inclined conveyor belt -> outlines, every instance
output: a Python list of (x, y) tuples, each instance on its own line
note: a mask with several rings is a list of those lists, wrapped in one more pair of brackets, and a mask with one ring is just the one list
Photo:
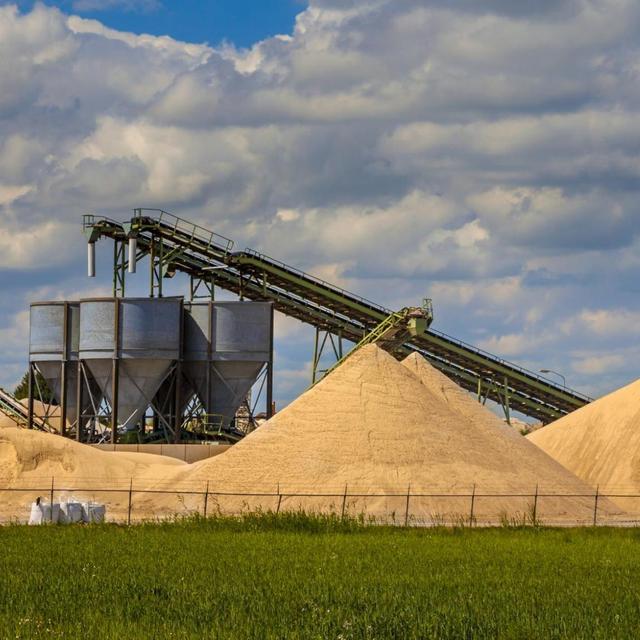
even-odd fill
[[(103, 236), (124, 244), (132, 233), (137, 237), (137, 260), (148, 254), (169, 261), (173, 270), (184, 272), (195, 279), (210, 279), (217, 286), (251, 300), (270, 300), (278, 311), (323, 330), (329, 331), (355, 343), (390, 314), (391, 310), (271, 258), (252, 250), (234, 251), (232, 241), (163, 211), (137, 209), (132, 219), (124, 223), (92, 216), (85, 216), (84, 225), (86, 235), (92, 243)], [(398, 352), (399, 356), (416, 350), (464, 388), (547, 423), (590, 402), (590, 398), (516, 365), (430, 328), (426, 333), (407, 341)], [(113, 265), (124, 273), (125, 264)]]

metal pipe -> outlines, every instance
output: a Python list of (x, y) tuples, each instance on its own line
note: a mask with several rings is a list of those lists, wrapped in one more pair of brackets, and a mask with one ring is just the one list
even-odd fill
[(129, 249), (128, 272), (132, 274), (136, 273), (136, 269), (137, 243), (137, 236), (133, 236), (129, 238)]
[(88, 271), (88, 277), (95, 277), (95, 242), (89, 242), (87, 246), (87, 259), (88, 261), (87, 265)]

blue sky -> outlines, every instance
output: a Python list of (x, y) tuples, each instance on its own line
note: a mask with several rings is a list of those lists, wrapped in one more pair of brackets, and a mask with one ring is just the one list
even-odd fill
[[(0, 386), (11, 387), (26, 369), (28, 302), (110, 293), (110, 277), (104, 266), (94, 281), (84, 278), (85, 248), (78, 224), (86, 211), (125, 220), (134, 206), (161, 207), (319, 276), (391, 308), (419, 304), (425, 295), (434, 299), (435, 328), (534, 370), (549, 368), (565, 374), (569, 386), (597, 396), (638, 378), (640, 355), (640, 89), (640, 4), (635, 0), (546, 0), (532, 4), (507, 0), (371, 0), (367, 2), (309, 0), (308, 6), (291, 3), (207, 3), (204, 19), (184, 9), (192, 4), (127, 0), (68, 0), (52, 5), (0, 4), (0, 325)], [(308, 384), (312, 345), (311, 331), (293, 320), (277, 319), (276, 399), (281, 407)], [(139, 276), (131, 293), (144, 293), (146, 278)], [(103, 266), (108, 260), (109, 246), (97, 247)], [(187, 290), (176, 278), (175, 292)]]
[[(57, 7), (64, 11), (99, 20), (111, 28), (137, 33), (146, 33), (158, 36), (168, 35), (176, 39), (190, 42), (216, 44), (226, 40), (240, 47), (248, 47), (260, 40), (278, 34), (287, 34), (291, 32), (297, 14), (304, 10), (306, 3), (301, 0), (85, 0), (45, 0), (44, 4)], [(32, 0), (23, 0), (18, 3), (22, 10), (28, 11), (37, 3)], [(12, 4), (3, 0), (0, 4)]]

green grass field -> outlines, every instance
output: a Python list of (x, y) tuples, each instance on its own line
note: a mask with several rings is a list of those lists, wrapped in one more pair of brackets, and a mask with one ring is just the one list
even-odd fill
[(557, 530), (541, 529), (435, 530), (365, 527), (353, 522), (295, 516), (262, 516), (239, 521), (215, 520), (124, 527), (112, 525), (84, 527), (0, 527), (0, 638), (279, 638), (635, 638), (640, 636), (640, 533), (634, 530), (590, 529)]

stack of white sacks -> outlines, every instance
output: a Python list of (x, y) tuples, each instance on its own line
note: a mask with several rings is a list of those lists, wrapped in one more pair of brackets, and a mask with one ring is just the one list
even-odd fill
[(81, 502), (76, 500), (70, 499), (60, 503), (46, 504), (39, 499), (31, 505), (31, 510), (29, 520), (29, 525), (56, 524), (93, 523), (99, 523), (104, 522), (106, 514), (106, 509), (105, 505), (92, 502)]

